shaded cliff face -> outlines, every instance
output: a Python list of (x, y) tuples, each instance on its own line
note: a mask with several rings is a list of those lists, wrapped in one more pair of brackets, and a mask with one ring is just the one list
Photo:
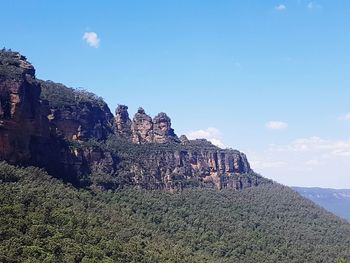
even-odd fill
[(84, 186), (96, 183), (101, 188), (115, 189), (129, 184), (148, 189), (164, 189), (175, 191), (188, 187), (200, 187), (240, 189), (271, 182), (252, 172), (245, 154), (232, 150), (223, 150), (204, 140), (189, 141), (184, 135), (178, 138), (171, 126), (171, 119), (164, 113), (160, 113), (152, 119), (141, 107), (131, 122), (126, 105), (118, 105), (114, 118), (105, 102), (94, 94), (80, 90), (75, 90), (54, 82), (37, 80), (33, 66), (24, 57), (17, 53), (0, 51), (0, 159), (16, 164), (33, 165), (45, 168), (51, 174), (77, 185)]
[(37, 85), (35, 79), (35, 69), (27, 62), (25, 58), (17, 53), (9, 53), (1, 55), (7, 58), (2, 57), (0, 64), (0, 154), (0, 158), (15, 163), (19, 161), (27, 162), (31, 159), (30, 146), (33, 138), (40, 138), (45, 139), (49, 137), (48, 122), (46, 116), (48, 113), (48, 109), (46, 105), (41, 103), (40, 98), (40, 86)]
[(55, 136), (61, 136), (68, 140), (78, 140), (83, 141), (91, 139), (104, 140), (110, 135), (114, 133), (114, 118), (107, 105), (102, 99), (91, 93), (85, 91), (68, 88), (61, 84), (48, 81), (40, 81), (42, 89), (41, 98), (49, 101), (50, 113), (48, 116), (51, 126), (51, 131), (57, 135)]

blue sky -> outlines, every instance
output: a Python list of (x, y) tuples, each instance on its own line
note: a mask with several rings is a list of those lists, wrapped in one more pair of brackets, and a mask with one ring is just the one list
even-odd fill
[(288, 185), (350, 188), (350, 114), (350, 76), (350, 2), (345, 0), (321, 1), (288, 0), (282, 1), (175, 0), (119, 1), (30, 1), (3, 0), (0, 33), (0, 45), (23, 53), (36, 66), (38, 78), (53, 80), (74, 87), (83, 87), (105, 98), (113, 112), (118, 104), (128, 104), (131, 117), (140, 105), (151, 115), (164, 111), (171, 117), (176, 132), (194, 137), (205, 137), (225, 146), (239, 149), (247, 153), (254, 169), (266, 176)]

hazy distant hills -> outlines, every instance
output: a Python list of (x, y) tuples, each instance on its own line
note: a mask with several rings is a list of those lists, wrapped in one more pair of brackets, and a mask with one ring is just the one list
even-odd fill
[(333, 189), (317, 188), (313, 188), (293, 187), (293, 189), (300, 193), (303, 196), (309, 199), (328, 210), (337, 215), (350, 221), (350, 189)]

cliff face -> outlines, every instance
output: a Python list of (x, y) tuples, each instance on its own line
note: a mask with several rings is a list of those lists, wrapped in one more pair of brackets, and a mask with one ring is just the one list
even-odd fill
[(31, 143), (34, 138), (40, 138), (45, 139), (49, 137), (48, 122), (47, 116), (48, 110), (45, 104), (41, 104), (40, 97), (40, 87), (35, 84), (35, 69), (26, 61), (24, 57), (17, 54), (9, 54), (7, 60), (0, 62), (0, 153), (0, 158), (13, 163), (20, 161), (27, 162), (30, 158), (30, 147)]
[(119, 105), (114, 118), (104, 100), (86, 91), (75, 90), (50, 81), (40, 81), (35, 78), (35, 69), (19, 53), (2, 51), (0, 55), (0, 159), (16, 164), (40, 166), (47, 169), (49, 173), (78, 185), (88, 185), (95, 181), (100, 188), (110, 185), (114, 188), (129, 184), (148, 189), (164, 189), (175, 191), (187, 187), (203, 187), (240, 189), (270, 182), (252, 172), (245, 154), (232, 150), (223, 150), (204, 140), (189, 141), (184, 135), (178, 138), (171, 126), (171, 119), (164, 113), (160, 113), (152, 119), (141, 107), (130, 121), (127, 105)]
[[(73, 95), (71, 90), (51, 82), (38, 81), (35, 77), (35, 69), (23, 56), (14, 52), (0, 52), (0, 159), (5, 160), (13, 164), (34, 165), (46, 168), (52, 174), (71, 182), (79, 184), (80, 179), (93, 172), (112, 172), (115, 167), (114, 159), (111, 162), (111, 154), (95, 148), (88, 147), (83, 150), (70, 144), (69, 141), (94, 139), (103, 140), (113, 133), (114, 126), (113, 117), (105, 103), (95, 104)], [(64, 106), (58, 108), (57, 101), (47, 101), (42, 98), (42, 90), (51, 92), (50, 88), (55, 89), (50, 98), (56, 99), (56, 95), (65, 92), (76, 100), (73, 104), (68, 98)]]
[(50, 123), (52, 124), (53, 130), (57, 136), (62, 136), (68, 140), (78, 140), (82, 141), (90, 139), (104, 140), (112, 133), (113, 125), (113, 115), (106, 113), (107, 109), (95, 107), (89, 103), (82, 103), (78, 105), (71, 106), (61, 110), (54, 109), (50, 109), (51, 113), (49, 116)]
[(184, 188), (189, 186), (206, 187), (220, 189), (226, 188), (235, 189), (241, 189), (253, 186), (256, 186), (264, 181), (260, 176), (250, 174), (252, 173), (245, 155), (237, 151), (227, 150), (193, 150), (185, 148), (181, 150), (169, 151), (161, 151), (149, 154), (149, 157), (133, 162), (131, 169), (133, 176), (134, 184), (147, 189), (167, 189), (172, 191)]
[(51, 127), (51, 131), (57, 136), (61, 136), (68, 140), (74, 140), (83, 141), (91, 139), (102, 140), (107, 139), (110, 134), (114, 133), (114, 117), (107, 105), (102, 99), (89, 92), (76, 90), (66, 87), (60, 84), (49, 81), (39, 81), (43, 91), (41, 97), (49, 102), (50, 113), (48, 117)]

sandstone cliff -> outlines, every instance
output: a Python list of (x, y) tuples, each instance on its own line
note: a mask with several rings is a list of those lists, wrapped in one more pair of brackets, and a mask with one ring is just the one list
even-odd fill
[(128, 106), (119, 105), (114, 117), (102, 99), (89, 92), (68, 88), (63, 85), (49, 81), (43, 81), (35, 79), (35, 69), (24, 57), (15, 52), (1, 51), (0, 56), (0, 159), (23, 165), (35, 165), (47, 169), (49, 173), (78, 185), (88, 185), (93, 184), (98, 187), (114, 189), (129, 184), (148, 189), (166, 189), (172, 191), (180, 190), (185, 187), (208, 187), (220, 189), (225, 188), (240, 189), (270, 182), (252, 171), (245, 155), (235, 150), (223, 150), (204, 140), (189, 141), (184, 135), (178, 138), (171, 126), (171, 119), (163, 112), (152, 118), (145, 113), (144, 108), (139, 108), (132, 121), (129, 117)]
[(61, 136), (68, 140), (76, 140), (83, 141), (91, 139), (103, 140), (107, 139), (110, 134), (114, 133), (114, 118), (107, 105), (102, 99), (91, 93), (81, 90), (75, 90), (71, 88), (68, 88), (61, 84), (55, 83), (51, 81), (39, 81), (42, 91), (41, 98), (48, 101), (50, 110), (50, 114), (48, 116), (51, 126), (51, 131), (58, 136)]
[(35, 78), (35, 69), (28, 63), (24, 57), (17, 53), (5, 53), (0, 56), (0, 148), (0, 158), (13, 163), (19, 161), (27, 162), (31, 158), (30, 147), (33, 139), (38, 138), (45, 139), (49, 137), (48, 122), (47, 116), (48, 112), (48, 108), (40, 100), (40, 86), (36, 85)]

